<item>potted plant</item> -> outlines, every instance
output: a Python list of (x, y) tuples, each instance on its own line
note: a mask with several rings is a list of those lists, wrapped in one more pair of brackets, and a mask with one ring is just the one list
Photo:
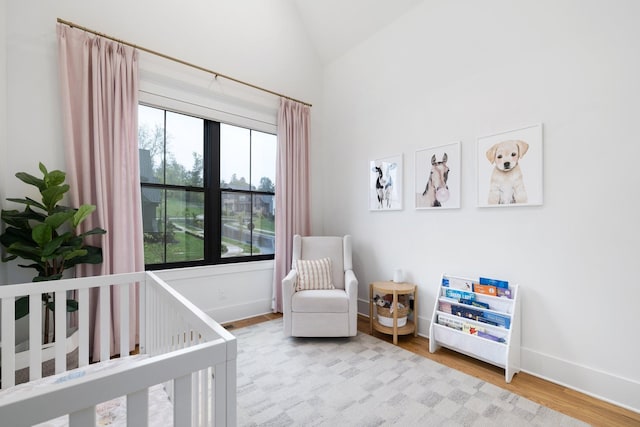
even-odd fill
[[(5, 247), (8, 255), (2, 258), (3, 263), (20, 257), (31, 263), (18, 265), (23, 268), (34, 268), (38, 274), (32, 279), (35, 282), (61, 279), (66, 270), (78, 264), (98, 264), (103, 261), (101, 248), (85, 244), (85, 238), (90, 235), (105, 234), (105, 230), (97, 227), (77, 235), (76, 230), (83, 221), (96, 209), (95, 205), (83, 205), (76, 209), (58, 204), (70, 188), (65, 182), (66, 174), (58, 170), (48, 171), (43, 164), (39, 162), (39, 168), (44, 177), (39, 178), (24, 172), (18, 172), (15, 176), (25, 183), (37, 187), (41, 196), (41, 202), (27, 197), (21, 199), (10, 198), (6, 199), (25, 206), (23, 210), (1, 210), (1, 219), (5, 226), (5, 230), (0, 236), (0, 244)], [(54, 310), (55, 305), (52, 294), (42, 294), (45, 313), (44, 342), (47, 343), (49, 338), (49, 312)], [(15, 316), (16, 320), (27, 315), (29, 311), (28, 296), (16, 299)], [(77, 311), (77, 302), (72, 299), (67, 299), (67, 311)]]

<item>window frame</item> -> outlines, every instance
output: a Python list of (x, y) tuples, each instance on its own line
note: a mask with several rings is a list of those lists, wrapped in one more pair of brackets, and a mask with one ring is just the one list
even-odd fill
[[(140, 188), (153, 188), (165, 190), (164, 203), (166, 199), (166, 190), (174, 190), (199, 192), (204, 194), (204, 248), (203, 259), (199, 260), (156, 263), (152, 264), (145, 263), (145, 270), (158, 270), (173, 269), (202, 266), (217, 265), (273, 260), (276, 253), (268, 254), (247, 255), (223, 257), (221, 253), (222, 241), (222, 193), (229, 193), (247, 194), (251, 197), (253, 206), (253, 197), (261, 195), (270, 195), (275, 198), (275, 192), (260, 191), (251, 189), (251, 177), (247, 178), (250, 184), (248, 190), (243, 190), (221, 187), (220, 171), (221, 153), (220, 124), (225, 124), (239, 127), (254, 131), (277, 135), (277, 132), (248, 126), (244, 124), (239, 124), (222, 121), (197, 113), (181, 111), (177, 109), (140, 100), (139, 105), (157, 109), (167, 112), (186, 115), (203, 120), (203, 188), (162, 183), (152, 183), (139, 181)], [(166, 229), (164, 242), (165, 258), (166, 262)], [(165, 153), (166, 151), (166, 119), (165, 121)], [(253, 243), (253, 228), (251, 228), (251, 240)]]

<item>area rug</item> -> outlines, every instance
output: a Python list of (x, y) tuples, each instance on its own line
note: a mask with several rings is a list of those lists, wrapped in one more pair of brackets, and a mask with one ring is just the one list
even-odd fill
[(245, 426), (474, 426), (586, 426), (586, 424), (493, 385), (363, 333), (351, 338), (288, 338), (283, 336), (282, 318), (246, 327), (232, 330), (238, 341), (237, 379), (238, 385), (238, 426)]

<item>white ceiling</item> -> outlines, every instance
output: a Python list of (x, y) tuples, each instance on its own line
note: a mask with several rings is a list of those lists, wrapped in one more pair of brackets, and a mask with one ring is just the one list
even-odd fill
[(298, 8), (302, 20), (322, 62), (326, 64), (336, 59), (386, 26), (423, 0), (293, 0)]

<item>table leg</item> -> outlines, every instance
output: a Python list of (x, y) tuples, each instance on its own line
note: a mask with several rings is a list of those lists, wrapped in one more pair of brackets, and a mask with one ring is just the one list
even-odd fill
[(393, 341), (394, 345), (397, 345), (398, 341), (397, 315), (398, 311), (398, 296), (396, 291), (394, 289), (393, 296), (392, 308), (393, 310)]
[(373, 315), (374, 317), (373, 308), (373, 284), (370, 284), (369, 288), (369, 292), (370, 312), (370, 334), (373, 335)]

